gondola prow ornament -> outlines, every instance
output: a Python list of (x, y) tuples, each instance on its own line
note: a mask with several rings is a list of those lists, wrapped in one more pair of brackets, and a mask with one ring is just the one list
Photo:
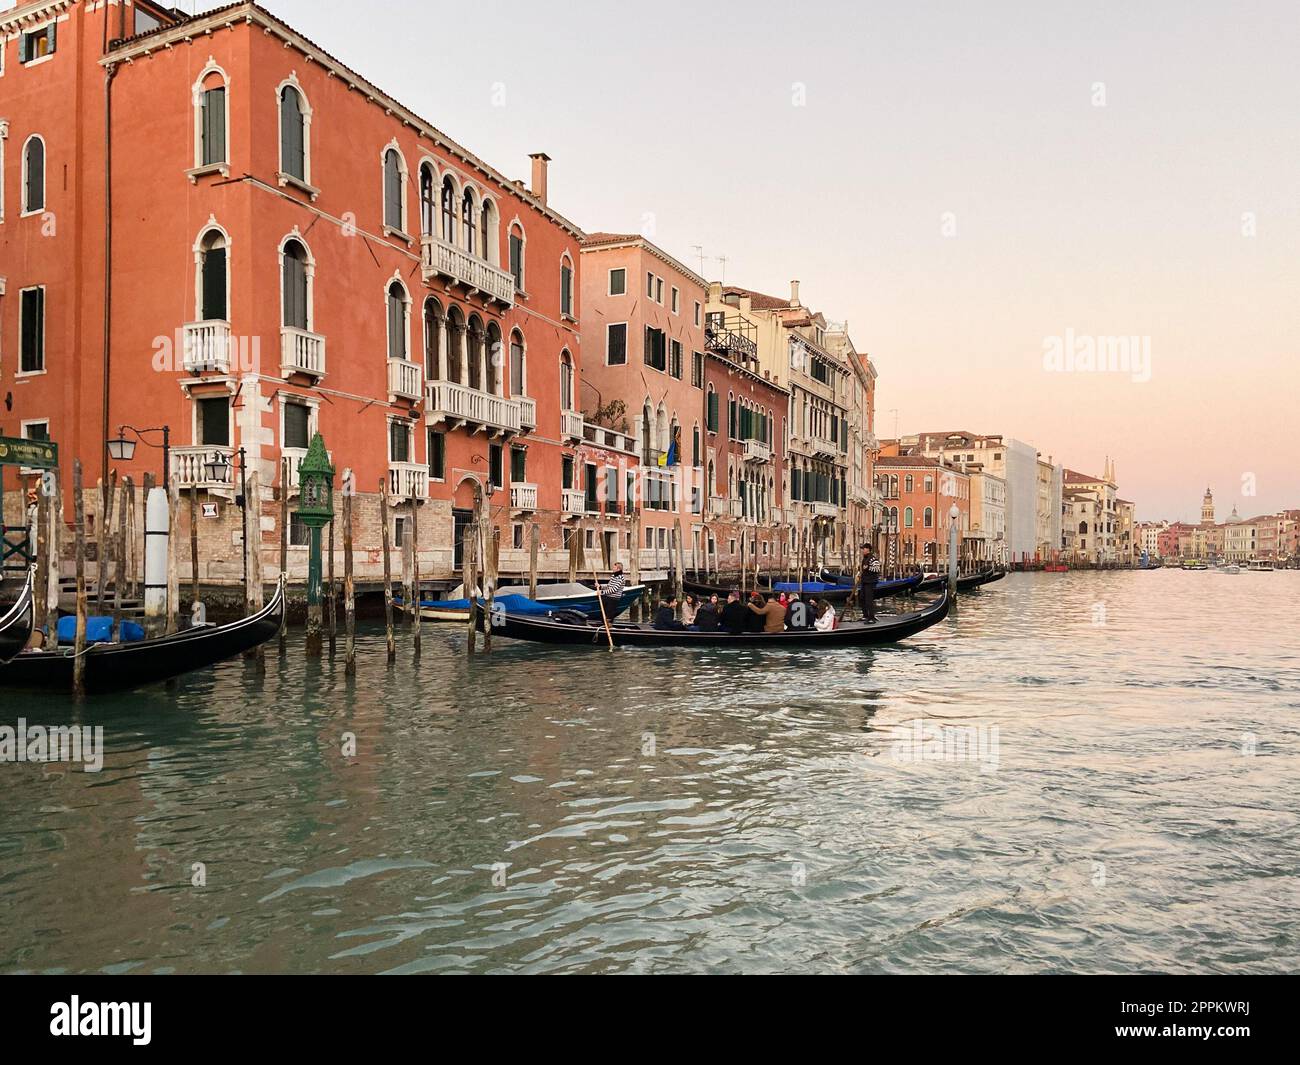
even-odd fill
[(333, 489), (334, 469), (329, 460), (321, 434), (317, 432), (313, 437), (299, 469), (300, 499), (297, 513), (302, 524), (308, 528), (310, 537), (308, 580), (307, 587), (307, 621), (306, 646), (308, 657), (321, 657), (323, 623), (321, 601), (321, 529), (333, 520)]

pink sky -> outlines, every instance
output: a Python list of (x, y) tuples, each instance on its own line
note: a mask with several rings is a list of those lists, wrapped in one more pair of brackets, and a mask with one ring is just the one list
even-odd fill
[[(1020, 437), (1073, 468), (1096, 473), (1114, 456), (1122, 493), (1145, 517), (1196, 518), (1205, 484), (1214, 486), (1224, 515), (1236, 504), (1244, 515), (1300, 505), (1294, 409), (1300, 390), (1300, 77), (1295, 4), (1275, 0), (1242, 7), (1168, 0), (1067, 5), (1031, 3), (753, 3), (708, 7), (670, 0), (646, 7), (573, 2), (559, 21), (550, 5), (480, 4), (469, 27), (443, 6), (395, 2), (389, 17), (358, 20), (357, 5), (336, 0), (267, 0), (267, 6), (507, 173), (526, 179), (528, 151), (552, 154), (551, 203), (588, 230), (642, 230), (694, 268), (702, 244), (704, 274), (737, 283), (781, 295), (796, 276), (805, 302), (849, 324), (880, 370), (879, 427), (892, 433), (894, 407), (903, 432), (953, 427)], [(1122, 374), (1046, 373), (1042, 365), (1044, 339), (1070, 330), (1079, 335), (1150, 337), (1152, 379), (1141, 384)], [(1245, 475), (1254, 474), (1257, 496), (1240, 494)], [(1243, 236), (1244, 213), (1253, 212), (1256, 236)], [(955, 216), (955, 236), (940, 232), (946, 212)]]

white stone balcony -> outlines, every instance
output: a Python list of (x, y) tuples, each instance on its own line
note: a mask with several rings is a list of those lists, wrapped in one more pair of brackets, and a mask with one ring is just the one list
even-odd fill
[(565, 515), (580, 515), (585, 513), (585, 497), (583, 491), (579, 489), (562, 489), (562, 507)]
[(773, 524), (782, 524), (787, 520), (787, 516), (783, 508), (775, 506), (770, 506), (768, 510), (769, 521)]
[[(170, 472), (177, 477), (181, 488), (228, 488), (235, 482), (238, 472), (234, 457), (235, 449), (229, 446), (203, 445), (170, 448)], [(208, 470), (209, 462), (218, 457), (224, 461), (217, 470), (215, 478)]]
[(511, 509), (525, 511), (533, 511), (537, 509), (538, 488), (537, 484), (519, 483), (511, 484), (510, 491)]
[(428, 497), (428, 467), (422, 463), (389, 461), (388, 466), (390, 499), (403, 500), (410, 498), (415, 499), (424, 499)]
[(417, 363), (404, 359), (388, 358), (388, 391), (392, 398), (405, 398), (415, 402), (421, 398), (422, 390), (422, 367)]
[(427, 385), (426, 420), (431, 424), (446, 423), (450, 428), (468, 424), (476, 432), (480, 427), (493, 436), (520, 432), (522, 421), (521, 402), (517, 399), (509, 399), (449, 381), (428, 381)]
[(730, 516), (730, 502), (727, 498), (718, 496), (710, 496), (709, 501), (709, 515), (715, 517)]
[(572, 440), (580, 442), (583, 438), (583, 418), (580, 412), (564, 409), (561, 413), (561, 434), (562, 440)]
[(471, 293), (479, 291), (507, 306), (513, 305), (515, 290), (512, 275), (461, 249), (434, 235), (425, 235), (422, 239), (422, 273), (426, 281), (440, 276), (465, 286)]
[(764, 463), (771, 460), (771, 447), (766, 442), (755, 439), (745, 439), (743, 443), (743, 461)]
[(287, 326), (281, 328), (281, 375), (286, 378), (293, 374), (305, 374), (318, 380), (325, 375), (325, 337), (304, 330)]
[(815, 501), (809, 504), (814, 518), (837, 518), (840, 513), (840, 509), (837, 505), (827, 502), (819, 501)]
[(810, 452), (815, 455), (835, 456), (839, 450), (838, 443), (828, 437), (813, 433), (806, 438), (806, 444)]
[[(297, 493), (300, 489), (300, 469), (307, 452), (307, 448), (289, 447), (281, 447), (281, 459), (288, 462), (288, 475), (287, 486), (290, 493)], [(332, 452), (327, 451), (327, 456), (332, 464)]]
[(520, 428), (535, 429), (537, 425), (536, 401), (530, 397), (520, 396), (514, 400), (519, 404), (520, 414)]
[(228, 373), (230, 368), (230, 323), (223, 320), (207, 320), (187, 323), (183, 326), (183, 369), (188, 372), (213, 371)]

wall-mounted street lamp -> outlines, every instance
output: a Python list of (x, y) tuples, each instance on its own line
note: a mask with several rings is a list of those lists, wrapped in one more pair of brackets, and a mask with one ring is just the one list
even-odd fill
[[(137, 439), (151, 447), (161, 447), (163, 452), (163, 485), (169, 484), (170, 472), (169, 456), (170, 452), (170, 428), (166, 425), (155, 428), (140, 429), (127, 425), (121, 425), (118, 436), (106, 441), (109, 456), (115, 461), (131, 461), (134, 455)], [(145, 434), (162, 433), (162, 445), (155, 444), (147, 439)], [(135, 439), (129, 438), (127, 432), (134, 434)]]

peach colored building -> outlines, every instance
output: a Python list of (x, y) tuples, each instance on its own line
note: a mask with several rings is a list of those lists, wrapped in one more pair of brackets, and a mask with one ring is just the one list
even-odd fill
[[(242, 561), (235, 504), (241, 451), (259, 489), (248, 504), (271, 575), (278, 557), (280, 496), (296, 496), (296, 470), (312, 433), (320, 430), (339, 473), (351, 468), (358, 497), (359, 573), (378, 573), (381, 521), (403, 539), (418, 508), (423, 573), (450, 577), (475, 500), (485, 494), (506, 570), (526, 564), (526, 525), (541, 524), (543, 566), (565, 569), (567, 529), (591, 519), (578, 477), (589, 464), (637, 465), (627, 441), (585, 433), (580, 408), (581, 232), (547, 203), (547, 156), (533, 155), (530, 184), (511, 179), (261, 7), (243, 2), (193, 16), (144, 1), (38, 0), (1, 13), (0, 150), (3, 154), (0, 290), (0, 432), (49, 436), (60, 445), (64, 485), (78, 457), (88, 480), (161, 471), (161, 451), (141, 445), (130, 462), (108, 463), (105, 444), (123, 426), (170, 429), (170, 472), (216, 507), (199, 530), (205, 579), (234, 579)], [(290, 569), (305, 568), (305, 535), (290, 522)], [(393, 45), (419, 61), (417, 41)], [(392, 500), (386, 512), (378, 503), (381, 482)]]
[(707, 282), (661, 248), (638, 234), (593, 233), (586, 236), (582, 244), (583, 366), (579, 404), (587, 425), (612, 429), (631, 436), (640, 465), (634, 495), (624, 494), (640, 506), (642, 566), (655, 572), (668, 569), (674, 529), (680, 522), (683, 563), (690, 569), (702, 564), (704, 417), (704, 304)]

